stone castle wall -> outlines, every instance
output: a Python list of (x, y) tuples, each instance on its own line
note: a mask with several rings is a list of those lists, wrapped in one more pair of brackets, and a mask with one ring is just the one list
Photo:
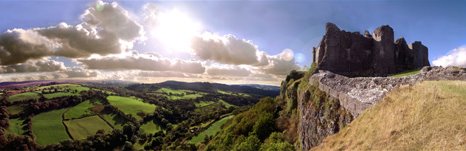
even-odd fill
[(358, 32), (349, 32), (339, 29), (334, 23), (327, 23), (326, 28), (326, 32), (317, 48), (316, 46), (313, 50), (314, 57), (313, 62), (317, 65), (318, 69), (330, 71), (339, 74), (352, 77), (359, 76), (385, 76), (391, 74), (408, 70), (418, 69), (430, 65), (428, 59), (428, 48), (417, 41), (413, 43), (410, 48), (403, 37), (395, 41), (394, 40), (394, 31), (390, 26), (385, 25), (375, 29), (372, 36), (367, 30), (363, 36)]

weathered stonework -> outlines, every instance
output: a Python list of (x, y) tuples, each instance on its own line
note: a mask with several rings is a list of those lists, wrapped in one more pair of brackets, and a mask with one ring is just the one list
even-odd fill
[(375, 30), (373, 35), (366, 31), (363, 36), (357, 32), (348, 32), (341, 30), (333, 23), (327, 23), (326, 28), (326, 32), (318, 47), (313, 48), (314, 62), (317, 65), (318, 69), (331, 71), (335, 73), (351, 77), (362, 76), (384, 76), (395, 73), (409, 70), (421, 68), (425, 66), (429, 66), (428, 55), (427, 56), (428, 50), (422, 43), (417, 41), (412, 44), (412, 49), (408, 46), (403, 38), (399, 39), (395, 42), (393, 29), (390, 26), (386, 25), (380, 27)]

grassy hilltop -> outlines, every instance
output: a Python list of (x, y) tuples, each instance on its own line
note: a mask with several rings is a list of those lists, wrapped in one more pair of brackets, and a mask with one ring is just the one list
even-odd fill
[(456, 150), (466, 150), (466, 81), (425, 81), (412, 87), (407, 87), (395, 90), (385, 97), (384, 100), (366, 111), (352, 122), (349, 126), (343, 129), (338, 133), (325, 139), (321, 145), (311, 150), (443, 150), (447, 149)]

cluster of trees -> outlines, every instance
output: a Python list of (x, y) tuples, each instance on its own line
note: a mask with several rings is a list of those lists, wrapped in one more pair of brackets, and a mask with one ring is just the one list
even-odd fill
[[(140, 122), (134, 117), (119, 110), (115, 107), (110, 105), (107, 99), (108, 94), (96, 90), (84, 91), (78, 96), (69, 96), (46, 100), (42, 96), (40, 100), (30, 100), (17, 102), (25, 106), (25, 110), (16, 116), (24, 120), (24, 127), (25, 133), (21, 136), (2, 136), (0, 150), (115, 150), (132, 150), (133, 144), (138, 143), (143, 146), (147, 150), (197, 150), (197, 146), (188, 143), (187, 140), (206, 129), (194, 128), (203, 123), (220, 118), (225, 115), (231, 113), (237, 114), (245, 109), (241, 107), (237, 108), (227, 108), (217, 101), (221, 99), (231, 104), (239, 106), (246, 106), (257, 102), (258, 97), (252, 97), (238, 96), (216, 93), (209, 93), (200, 98), (172, 101), (164, 97), (155, 96), (146, 94), (146, 91), (136, 91), (119, 87), (113, 87), (114, 91), (117, 95), (126, 96), (134, 96), (142, 99), (148, 103), (154, 104), (158, 106), (152, 114), (137, 114), (144, 119)], [(52, 110), (74, 106), (86, 100), (100, 100), (104, 106), (102, 113), (112, 113), (128, 121), (122, 130), (116, 130), (106, 134), (102, 131), (97, 132), (96, 135), (89, 137), (84, 140), (73, 140), (65, 141), (55, 145), (41, 146), (34, 143), (31, 126), (32, 126), (31, 119), (34, 115)], [(245, 121), (237, 121), (236, 126), (229, 126), (228, 130), (223, 130), (220, 137), (208, 137), (203, 147), (207, 149), (219, 150), (250, 147), (250, 144), (238, 143), (246, 141), (254, 144), (263, 144), (267, 142), (273, 146), (276, 142), (283, 143), (282, 135), (274, 134), (274, 140), (270, 139), (272, 132), (276, 131), (274, 124), (274, 120), (276, 117), (276, 109), (268, 105), (256, 105), (254, 111), (249, 111), (239, 114)], [(154, 122), (164, 130), (153, 134), (140, 133), (139, 126), (148, 122)], [(221, 148), (215, 140), (223, 140), (224, 136), (232, 136), (233, 143), (226, 143), (227, 148)], [(195, 102), (207, 101), (218, 102), (202, 107), (196, 107)], [(63, 91), (54, 88), (50, 88), (49, 92)], [(6, 117), (6, 125), (11, 117)], [(4, 134), (2, 130), (0, 128), (0, 134)], [(0, 101), (6, 101), (6, 99), (1, 99)], [(227, 135), (227, 133), (232, 133), (232, 135)], [(212, 139), (212, 143), (207, 143)], [(0, 118), (0, 127), (2, 123)]]
[(274, 99), (270, 98), (263, 98), (258, 103), (248, 110), (237, 115), (224, 126), (221, 132), (210, 140), (206, 140), (200, 147), (206, 150), (244, 150), (248, 151), (263, 150), (268, 150), (272, 149), (277, 150), (294, 150), (294, 146), (284, 138), (282, 133), (275, 124), (281, 110), (281, 107), (277, 106)]
[(6, 141), (5, 134), (7, 129), (9, 125), (9, 114), (6, 106), (2, 105), (1, 107), (0, 105), (0, 147), (1, 149), (4, 143), (5, 145)]

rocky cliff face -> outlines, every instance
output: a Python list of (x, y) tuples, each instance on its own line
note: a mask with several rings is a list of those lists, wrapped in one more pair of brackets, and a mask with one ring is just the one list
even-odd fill
[(428, 55), (428, 49), (420, 42), (416, 41), (409, 47), (403, 37), (395, 41), (394, 40), (394, 31), (390, 26), (386, 25), (380, 27), (374, 30), (373, 35), (366, 31), (364, 36), (357, 32), (349, 32), (339, 29), (334, 23), (327, 23), (326, 28), (326, 32), (318, 47), (313, 48), (314, 62), (318, 67), (318, 69), (330, 71), (339, 74), (352, 77), (359, 76), (382, 76), (407, 70), (418, 69), (424, 66), (429, 66)]
[[(313, 49), (314, 56), (313, 69), (307, 72), (292, 71), (282, 83), (279, 99), (284, 100), (286, 108), (286, 115), (294, 114), (298, 116), (298, 121), (293, 121), (298, 130), (288, 129), (298, 135), (296, 143), (301, 150), (307, 150), (319, 144), (327, 136), (338, 132), (361, 114), (365, 110), (378, 102), (390, 91), (395, 88), (413, 84), (425, 80), (466, 80), (466, 69), (454, 67), (443, 68), (439, 67), (423, 67), (429, 66), (428, 55), (428, 49), (420, 42), (414, 42), (409, 46), (403, 37), (394, 41), (393, 30), (390, 26), (382, 26), (376, 29), (372, 35), (367, 31), (362, 35), (356, 32), (351, 33), (341, 30), (334, 24), (328, 23), (326, 27), (326, 32), (318, 47)], [(401, 78), (385, 77), (386, 75), (407, 70), (423, 68), (418, 74)]]
[(302, 150), (308, 150), (313, 147), (319, 145), (324, 138), (339, 131), (346, 126), (366, 109), (375, 104), (385, 96), (390, 91), (396, 88), (414, 84), (424, 80), (466, 80), (466, 69), (454, 67), (443, 68), (439, 67), (424, 67), (419, 74), (400, 78), (388, 77), (355, 77), (353, 78), (340, 75), (327, 71), (322, 70), (313, 74), (296, 71), (290, 73), (282, 84), (280, 99), (286, 100), (286, 111), (291, 113), (295, 108), (298, 115), (297, 132), (298, 137), (297, 144)]

